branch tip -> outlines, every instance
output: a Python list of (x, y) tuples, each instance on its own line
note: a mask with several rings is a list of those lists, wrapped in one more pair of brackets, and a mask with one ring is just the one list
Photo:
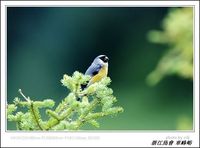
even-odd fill
[(21, 89), (18, 90), (19, 92), (22, 96), (27, 102), (30, 102), (30, 98), (28, 96), (28, 98), (23, 94)]

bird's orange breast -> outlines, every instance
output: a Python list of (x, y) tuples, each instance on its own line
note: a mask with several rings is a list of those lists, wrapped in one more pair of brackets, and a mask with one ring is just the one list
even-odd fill
[(92, 83), (98, 82), (99, 81), (104, 77), (106, 77), (108, 73), (108, 69), (107, 66), (103, 66), (105, 67), (102, 67), (98, 73), (97, 75), (96, 73), (96, 75), (92, 77), (91, 82)]

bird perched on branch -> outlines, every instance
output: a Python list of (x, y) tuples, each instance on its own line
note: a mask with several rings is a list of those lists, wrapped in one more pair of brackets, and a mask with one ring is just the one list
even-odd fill
[(108, 72), (108, 62), (109, 58), (105, 55), (100, 55), (96, 57), (93, 62), (89, 67), (85, 73), (85, 75), (89, 75), (91, 78), (88, 84), (86, 85), (88, 86), (94, 83), (99, 81), (103, 78), (107, 76)]
[[(91, 78), (87, 84), (85, 85), (81, 85), (81, 89), (83, 90), (90, 85), (101, 80), (103, 78), (107, 76), (108, 72), (108, 62), (109, 58), (105, 55), (101, 55), (97, 56), (87, 70), (86, 69), (85, 75), (89, 75)], [(81, 98), (76, 99), (79, 101), (80, 99)]]

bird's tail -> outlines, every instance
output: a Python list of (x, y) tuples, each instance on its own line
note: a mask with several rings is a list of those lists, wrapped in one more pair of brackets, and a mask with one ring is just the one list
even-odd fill
[[(81, 90), (83, 91), (87, 86), (87, 84), (81, 84)], [(77, 98), (77, 101), (80, 101), (81, 99), (82, 98)]]
[(82, 92), (87, 86), (87, 84), (81, 84), (81, 86)]

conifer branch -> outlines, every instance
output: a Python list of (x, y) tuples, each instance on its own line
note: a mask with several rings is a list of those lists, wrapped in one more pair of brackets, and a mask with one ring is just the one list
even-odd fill
[[(77, 130), (81, 129), (82, 125), (89, 123), (94, 126), (98, 128), (100, 126), (96, 119), (103, 117), (111, 115), (115, 115), (123, 111), (123, 107), (112, 107), (114, 103), (118, 100), (112, 95), (113, 93), (112, 89), (107, 87), (111, 81), (109, 77), (104, 78), (100, 81), (91, 85), (82, 91), (80, 86), (86, 84), (90, 77), (84, 75), (78, 72), (74, 72), (73, 76), (71, 77), (65, 74), (61, 81), (62, 85), (66, 87), (71, 91), (68, 96), (65, 97), (62, 102), (59, 103), (55, 110), (51, 109), (46, 109), (46, 113), (49, 117), (46, 122), (42, 120), (42, 116), (39, 109), (46, 108), (50, 108), (54, 107), (55, 103), (52, 99), (48, 99), (41, 101), (34, 101), (28, 97), (23, 94), (21, 89), (18, 91), (25, 100), (24, 102), (19, 98), (15, 98), (12, 104), (7, 104), (7, 118), (9, 122), (15, 122), (17, 130)], [(102, 111), (96, 112), (94, 111), (99, 105), (102, 109)], [(21, 107), (29, 108), (27, 111), (20, 111)], [(81, 98), (81, 100), (77, 101), (78, 98)]]
[(44, 130), (43, 129), (40, 124), (39, 122), (39, 118), (41, 118), (36, 114), (35, 110), (36, 110), (38, 109), (34, 108), (34, 104), (35, 103), (31, 102), (30, 109), (33, 116), (34, 120), (39, 128), (40, 130)]

